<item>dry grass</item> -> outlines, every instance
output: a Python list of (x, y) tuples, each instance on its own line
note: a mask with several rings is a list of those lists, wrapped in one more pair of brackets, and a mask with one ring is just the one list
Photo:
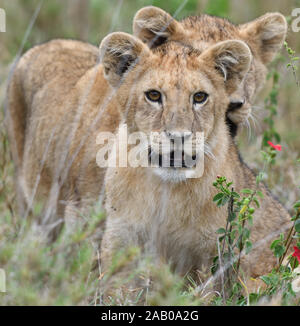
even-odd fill
[[(50, 245), (34, 220), (39, 213), (38, 206), (34, 215), (24, 220), (17, 214), (13, 181), (13, 166), (9, 152), (9, 148), (3, 123), (3, 109), (0, 113), (0, 267), (5, 269), (7, 276), (7, 294), (0, 293), (0, 305), (56, 305), (101, 304), (101, 290), (98, 279), (101, 272), (98, 262), (98, 244), (95, 237), (99, 224), (103, 224), (103, 215), (100, 207), (92, 212), (82, 227), (70, 232), (65, 228), (58, 240)], [(34, 45), (58, 37), (65, 37), (86, 40), (97, 45), (103, 36), (114, 30), (131, 31), (131, 23), (135, 12), (144, 5), (155, 4), (172, 13), (179, 7), (181, 1), (148, 1), (144, 0), (104, 1), (91, 0), (89, 8), (71, 5), (71, 0), (62, 2), (57, 0), (43, 3), (37, 19), (26, 39), (23, 38), (40, 0), (14, 1), (5, 0), (0, 4), (7, 12), (7, 33), (0, 33), (0, 103), (4, 103), (7, 78), (14, 58), (18, 53), (22, 44), (25, 45), (22, 52)], [(278, 158), (277, 163), (268, 174), (267, 182), (274, 193), (289, 210), (299, 197), (300, 173), (295, 160), (300, 157), (300, 139), (299, 135), (300, 117), (300, 91), (296, 86), (292, 73), (286, 69), (286, 63), (282, 63), (278, 68), (281, 76), (278, 115), (275, 122), (277, 129), (282, 137), (283, 152)], [(288, 17), (294, 7), (300, 7), (299, 1), (289, 1), (289, 5), (280, 1), (245, 1), (242, 6), (240, 1), (222, 1), (217, 9), (212, 5), (212, 1), (203, 1), (189, 0), (179, 17), (205, 10), (215, 14), (224, 14), (234, 22), (246, 22), (268, 11), (279, 10)], [(153, 290), (147, 294), (147, 304), (185, 305), (190, 304), (209, 304), (212, 297), (202, 294), (195, 294), (193, 287), (185, 288), (179, 278), (171, 273), (167, 267), (159, 271), (152, 265), (145, 264), (141, 268), (152, 269), (156, 282)], [(265, 127), (262, 121), (264, 114), (264, 99), (272, 87), (269, 82), (257, 102), (256, 114), (258, 127), (252, 126), (250, 139), (245, 127), (238, 137), (239, 146), (246, 162), (257, 172), (261, 167), (260, 146), (263, 131)], [(289, 45), (299, 53), (300, 49), (299, 35), (290, 31), (288, 38)], [(114, 304), (135, 304), (123, 298), (115, 298)]]

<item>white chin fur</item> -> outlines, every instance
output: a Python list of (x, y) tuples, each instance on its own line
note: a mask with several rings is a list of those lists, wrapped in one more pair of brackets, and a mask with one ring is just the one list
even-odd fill
[(189, 178), (187, 177), (192, 174), (192, 170), (190, 169), (180, 170), (182, 169), (166, 168), (153, 168), (153, 173), (159, 177), (165, 182), (172, 182), (176, 183), (185, 181)]

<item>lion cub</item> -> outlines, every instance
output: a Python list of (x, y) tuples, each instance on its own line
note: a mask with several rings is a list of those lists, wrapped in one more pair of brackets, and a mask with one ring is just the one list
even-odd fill
[(283, 44), (286, 36), (287, 28), (286, 18), (281, 13), (268, 13), (246, 24), (236, 25), (225, 19), (218, 17), (208, 15), (192, 16), (179, 21), (175, 19), (162, 9), (152, 6), (148, 6), (138, 11), (134, 17), (133, 26), (134, 35), (140, 38), (151, 47), (156, 47), (169, 41), (174, 41), (191, 46), (201, 51), (218, 42), (230, 39), (235, 39), (245, 41), (249, 47), (253, 57), (250, 69), (242, 84), (233, 93), (229, 94), (230, 98), (230, 102), (227, 113), (227, 123), (230, 129), (232, 136), (236, 135), (238, 125), (246, 121), (251, 113), (251, 107), (254, 103), (255, 97), (264, 84), (267, 70), (266, 65), (270, 63)]
[[(105, 183), (107, 222), (101, 253), (104, 271), (108, 270), (115, 252), (130, 246), (138, 246), (158, 260), (170, 262), (175, 271), (183, 275), (192, 270), (202, 270), (210, 266), (216, 253), (217, 229), (225, 226), (227, 215), (227, 207), (219, 208), (211, 201), (216, 193), (212, 184), (218, 175), (226, 176), (228, 180), (233, 181), (236, 191), (246, 188), (256, 188), (255, 174), (240, 160), (238, 152), (226, 125), (226, 113), (229, 102), (228, 93), (234, 93), (245, 78), (251, 65), (251, 52), (248, 46), (240, 40), (221, 41), (201, 51), (176, 42), (171, 42), (150, 50), (149, 46), (132, 36), (122, 33), (112, 33), (101, 42), (100, 50), (105, 78), (112, 87), (120, 86), (116, 91), (116, 100), (128, 129), (131, 133), (140, 132), (150, 137), (152, 132), (156, 132), (171, 140), (179, 139), (183, 142), (194, 139), (197, 133), (204, 133), (204, 162), (202, 176), (195, 178), (202, 166), (196, 162), (188, 167), (174, 165), (174, 158), (178, 150), (183, 162), (180, 149), (174, 148), (170, 156), (170, 166), (165, 168), (161, 163), (154, 167), (109, 167), (106, 172)], [(289, 221), (289, 215), (279, 203), (275, 201), (263, 184), (260, 189), (265, 196), (260, 208), (256, 211), (251, 235), (254, 248), (250, 255), (244, 257), (242, 262), (244, 272), (254, 277), (270, 271), (276, 261), (269, 248), (270, 241)], [(149, 147), (147, 143), (143, 151), (148, 151), (150, 157), (160, 155), (160, 147)]]

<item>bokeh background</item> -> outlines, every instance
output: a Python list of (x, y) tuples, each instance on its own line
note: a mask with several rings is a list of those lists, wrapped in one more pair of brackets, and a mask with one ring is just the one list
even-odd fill
[[(47, 248), (40, 248), (41, 252), (34, 251), (39, 242), (31, 233), (25, 234), (21, 243), (16, 240), (19, 229), (27, 227), (20, 224), (15, 208), (15, 195), (13, 187), (13, 168), (10, 158), (3, 120), (3, 106), (5, 95), (7, 78), (15, 58), (33, 46), (55, 38), (69, 38), (83, 40), (98, 46), (104, 36), (113, 31), (132, 32), (132, 21), (137, 10), (147, 5), (155, 5), (167, 11), (178, 19), (191, 15), (206, 13), (224, 17), (235, 23), (246, 23), (268, 12), (279, 11), (287, 17), (290, 26), (292, 20), (291, 13), (294, 8), (300, 8), (300, 0), (167, 0), (12, 0), (0, 0), (0, 7), (6, 10), (6, 33), (0, 33), (0, 204), (0, 267), (4, 266), (10, 274), (9, 278), (15, 280), (10, 284), (11, 294), (4, 299), (0, 292), (0, 303), (9, 304), (66, 304), (83, 303), (82, 298), (84, 291), (81, 284), (86, 282), (83, 267), (87, 273), (89, 266), (79, 267), (78, 256), (69, 255), (68, 259), (75, 258), (70, 268), (64, 260), (66, 256), (57, 256), (55, 261), (44, 261), (43, 256)], [(276, 164), (271, 168), (265, 181), (285, 206), (290, 210), (294, 202), (300, 198), (299, 188), (300, 182), (300, 167), (296, 162), (300, 155), (300, 90), (297, 86), (291, 70), (287, 69), (288, 55), (284, 48), (280, 54), (282, 58), (269, 69), (276, 69), (279, 75), (278, 112), (274, 119), (275, 127), (281, 136), (282, 151), (279, 155)], [(272, 89), (272, 80), (268, 80), (253, 109), (256, 122), (250, 121), (250, 128), (244, 127), (238, 135), (237, 140), (241, 153), (248, 165), (256, 171), (260, 170), (263, 165), (260, 153), (263, 132), (267, 127), (263, 120), (267, 114), (264, 101)], [(49, 290), (45, 292), (43, 286), (44, 278), (49, 279), (47, 272), (51, 264), (55, 266), (56, 275), (52, 281), (53, 290), (60, 289), (64, 295), (58, 297)], [(297, 57), (300, 52), (300, 32), (293, 32), (289, 26), (287, 41)], [(88, 259), (91, 254), (89, 247), (83, 247), (79, 261)], [(63, 280), (70, 277), (71, 286)], [(295, 60), (294, 65), (299, 67), (299, 61)], [(33, 270), (39, 274), (30, 275)], [(296, 78), (300, 78), (298, 70)], [(75, 281), (73, 275), (77, 275)], [(57, 259), (61, 260), (58, 264)]]

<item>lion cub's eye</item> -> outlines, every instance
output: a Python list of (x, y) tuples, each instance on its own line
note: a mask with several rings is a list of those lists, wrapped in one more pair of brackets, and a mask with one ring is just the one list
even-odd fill
[(146, 92), (145, 93), (145, 94), (148, 100), (152, 101), (153, 102), (161, 102), (161, 93), (155, 90), (151, 90)]
[(193, 98), (194, 104), (204, 104), (202, 103), (206, 102), (207, 98), (208, 98), (208, 94), (207, 94), (204, 92), (198, 92), (194, 94)]

